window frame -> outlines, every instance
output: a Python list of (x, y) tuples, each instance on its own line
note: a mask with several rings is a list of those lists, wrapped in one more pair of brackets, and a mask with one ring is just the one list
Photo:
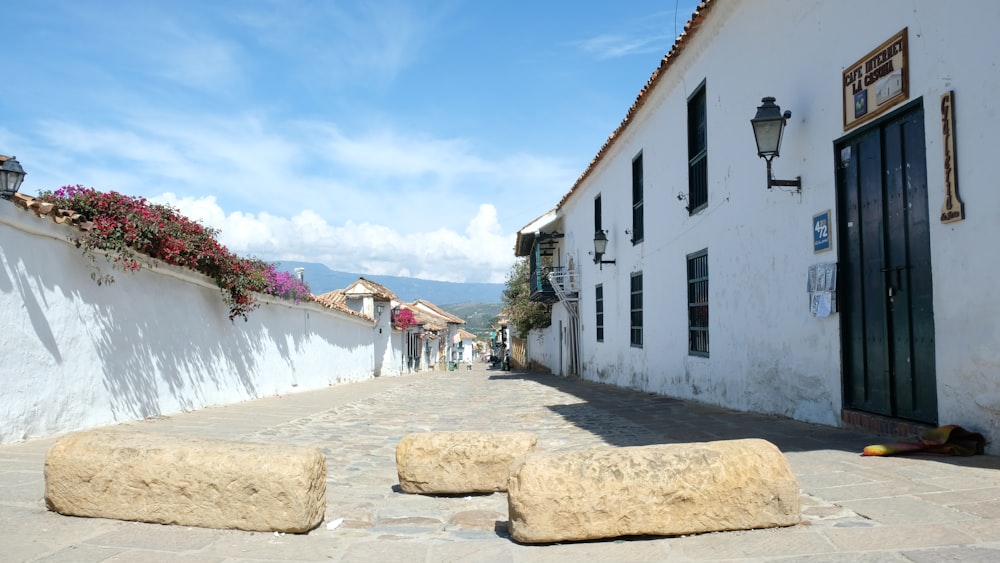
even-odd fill
[(644, 182), (643, 159), (643, 151), (640, 151), (632, 160), (632, 218), (631, 241), (634, 246), (644, 241)]
[[(710, 335), (709, 331), (710, 319), (709, 283), (710, 279), (709, 272), (708, 249), (706, 248), (687, 255), (686, 260), (688, 315), (688, 354), (692, 356), (709, 357), (710, 353)], [(695, 324), (695, 319), (704, 319), (704, 324)], [(700, 271), (698, 262), (703, 260), (703, 267)], [(704, 309), (703, 315), (699, 309)]]
[(603, 284), (597, 284), (595, 287), (595, 310), (596, 342), (604, 342), (604, 299)]
[(706, 81), (703, 81), (688, 98), (687, 107), (688, 167), (688, 214), (692, 216), (708, 206), (708, 172), (707, 159), (708, 149)]
[(597, 194), (594, 199), (594, 234), (601, 231), (603, 229), (602, 212), (602, 194)]
[(643, 348), (643, 274), (641, 270), (637, 272), (632, 272), (630, 276), (630, 346), (638, 348)]

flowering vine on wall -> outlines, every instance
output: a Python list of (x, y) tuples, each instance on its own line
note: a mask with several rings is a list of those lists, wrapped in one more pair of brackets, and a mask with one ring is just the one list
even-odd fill
[(411, 310), (403, 308), (399, 308), (398, 310), (393, 309), (392, 318), (392, 327), (398, 330), (403, 330), (417, 323), (415, 316)]
[(241, 315), (246, 321), (247, 314), (259, 306), (254, 294), (266, 294), (296, 301), (311, 301), (312, 297), (308, 287), (288, 272), (278, 272), (273, 265), (254, 258), (242, 258), (232, 253), (215, 239), (219, 231), (187, 218), (170, 206), (148, 202), (145, 198), (128, 196), (115, 192), (103, 192), (77, 185), (41, 193), (38, 199), (53, 203), (56, 208), (70, 210), (81, 215), (81, 234), (73, 239), (75, 243), (91, 261), (92, 269), (91, 277), (100, 285), (113, 283), (115, 278), (98, 267), (95, 249), (106, 253), (113, 269), (134, 273), (143, 266), (155, 267), (154, 258), (170, 264), (195, 270), (215, 280), (229, 309), (230, 321)]

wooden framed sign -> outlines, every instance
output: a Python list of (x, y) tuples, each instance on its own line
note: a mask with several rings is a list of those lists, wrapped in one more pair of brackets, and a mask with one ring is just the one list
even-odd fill
[(843, 71), (843, 125), (845, 131), (872, 119), (908, 98), (908, 56), (907, 29), (906, 27)]
[(940, 218), (942, 223), (948, 223), (965, 220), (964, 205), (959, 196), (958, 189), (957, 164), (957, 158), (954, 135), (955, 131), (954, 114), (954, 91), (949, 91), (942, 95), (940, 107), (941, 111), (943, 157), (944, 167), (944, 182), (945, 200), (942, 206)]

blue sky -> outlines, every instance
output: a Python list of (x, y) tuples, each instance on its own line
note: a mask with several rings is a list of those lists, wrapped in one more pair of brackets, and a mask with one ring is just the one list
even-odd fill
[(78, 183), (169, 203), (185, 214), (221, 230), (220, 240), (238, 254), (266, 259), (321, 262), (336, 270), (472, 282), (503, 282), (513, 261), (515, 232), (551, 208), (566, 193), (619, 123), (698, 3), (691, 0), (576, 1), (394, 0), (0, 0), (5, 48), (3, 93), (0, 97), (0, 154), (15, 155), (28, 173), (21, 191), (30, 195)]

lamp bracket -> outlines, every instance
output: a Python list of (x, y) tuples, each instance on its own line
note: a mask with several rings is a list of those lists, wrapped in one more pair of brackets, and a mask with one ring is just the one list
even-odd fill
[(794, 180), (787, 180), (775, 179), (773, 176), (771, 163), (772, 159), (770, 158), (766, 158), (767, 170), (767, 189), (769, 190), (776, 186), (779, 187), (789, 187), (796, 188), (791, 192), (796, 193), (801, 193), (801, 176), (797, 176)]

